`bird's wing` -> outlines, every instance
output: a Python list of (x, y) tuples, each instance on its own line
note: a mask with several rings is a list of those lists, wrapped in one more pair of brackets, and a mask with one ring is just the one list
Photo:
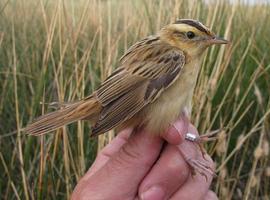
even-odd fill
[(92, 129), (92, 134), (95, 135), (105, 132), (111, 129), (134, 116), (138, 112), (146, 105), (155, 101), (160, 95), (167, 88), (179, 77), (181, 70), (185, 63), (185, 56), (180, 50), (173, 47), (160, 41), (158, 37), (151, 36), (141, 41), (132, 46), (120, 60), (121, 64), (120, 68), (119, 68), (109, 76), (96, 92), (98, 100), (102, 105), (102, 109), (98, 121)]

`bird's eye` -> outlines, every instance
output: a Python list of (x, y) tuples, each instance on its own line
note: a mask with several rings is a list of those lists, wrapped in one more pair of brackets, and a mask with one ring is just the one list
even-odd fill
[(193, 39), (195, 37), (195, 33), (191, 31), (188, 31), (186, 34), (189, 39)]

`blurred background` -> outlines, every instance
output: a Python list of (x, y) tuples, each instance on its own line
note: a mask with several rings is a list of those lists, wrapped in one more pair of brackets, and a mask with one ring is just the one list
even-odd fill
[(60, 129), (54, 134), (39, 137), (27, 136), (20, 130), (34, 118), (51, 110), (47, 103), (56, 102), (74, 101), (90, 94), (117, 66), (118, 60), (127, 48), (138, 40), (155, 33), (163, 26), (174, 21), (178, 18), (192, 18), (200, 20), (218, 34), (231, 41), (231, 45), (209, 48), (201, 70), (195, 93), (192, 121), (201, 133), (219, 129), (219, 141), (207, 144), (206, 148), (217, 164), (217, 176), (212, 185), (212, 189), (217, 193), (220, 199), (269, 199), (270, 191), (270, 164), (269, 160), (270, 112), (270, 1), (196, 0), (5, 0), (0, 0), (0, 199), (68, 199), (76, 183), (89, 167), (100, 149), (113, 138), (113, 132), (95, 139), (90, 139), (89, 124), (85, 122), (79, 122)]

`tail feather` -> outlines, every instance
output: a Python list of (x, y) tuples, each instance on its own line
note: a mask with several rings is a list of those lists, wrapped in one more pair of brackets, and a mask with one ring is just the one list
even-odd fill
[(85, 99), (66, 106), (59, 110), (43, 115), (36, 119), (30, 124), (26, 127), (24, 131), (29, 134), (34, 135), (40, 135), (45, 134), (58, 128), (71, 123), (79, 120), (86, 119), (92, 120), (98, 117), (101, 108), (100, 104), (93, 95)]

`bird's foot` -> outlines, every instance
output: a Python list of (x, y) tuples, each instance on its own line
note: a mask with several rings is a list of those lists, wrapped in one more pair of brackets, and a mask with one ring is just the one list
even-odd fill
[[(180, 152), (189, 166), (191, 171), (193, 175), (197, 173), (205, 177), (207, 182), (209, 176), (216, 176), (215, 171), (213, 167), (211, 167), (211, 163), (207, 157), (206, 151), (203, 146), (203, 142), (213, 141), (217, 139), (216, 134), (221, 131), (219, 130), (213, 131), (205, 134), (203, 135), (198, 135), (195, 130), (194, 133), (189, 131), (193, 130), (191, 129), (189, 123), (189, 118), (185, 115), (183, 115), (182, 118), (184, 124), (183, 129), (184, 130), (178, 130), (178, 128), (173, 124), (171, 124), (177, 131), (180, 135), (182, 135), (185, 140), (185, 141), (178, 146)], [(196, 155), (196, 151), (197, 153), (203, 155), (201, 156)], [(196, 147), (199, 147), (200, 153), (198, 150)]]
[(185, 139), (189, 141), (193, 142), (198, 145), (199, 148), (201, 152), (204, 159), (207, 159), (205, 158), (206, 152), (203, 146), (204, 141), (205, 142), (217, 140), (218, 137), (216, 136), (219, 131), (220, 130), (216, 130), (211, 132), (210, 132), (203, 135), (201, 135), (199, 136), (192, 133), (188, 133), (185, 135)]
[(204, 157), (200, 156), (198, 155), (200, 155), (197, 148), (191, 143), (186, 141), (186, 142), (181, 143), (178, 147), (179, 150), (184, 159), (187, 163), (191, 171), (191, 175), (199, 174), (205, 177), (206, 181), (208, 181), (209, 174), (211, 176), (216, 176), (214, 168), (208, 155), (207, 157), (204, 149), (203, 151), (205, 155)]

